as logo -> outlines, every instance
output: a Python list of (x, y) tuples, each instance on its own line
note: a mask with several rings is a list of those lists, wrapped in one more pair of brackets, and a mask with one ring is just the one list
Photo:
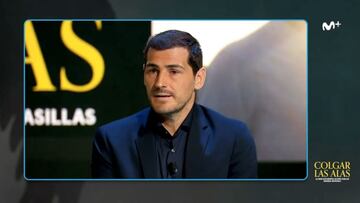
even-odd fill
[[(92, 77), (85, 85), (78, 85), (73, 83), (67, 78), (66, 67), (61, 67), (60, 72), (60, 90), (64, 91), (81, 92), (86, 92), (91, 90), (98, 86), (104, 77), (105, 65), (103, 57), (96, 48), (75, 34), (72, 24), (72, 21), (63, 21), (60, 28), (60, 36), (65, 47), (88, 63), (92, 72)], [(58, 89), (54, 86), (48, 72), (47, 68), (34, 27), (31, 21), (27, 21), (25, 24), (25, 44), (28, 55), (25, 59), (25, 63), (31, 65), (34, 75), (37, 84), (33, 87), (33, 91), (52, 92)], [(102, 27), (101, 21), (95, 21), (96, 28), (100, 31)]]

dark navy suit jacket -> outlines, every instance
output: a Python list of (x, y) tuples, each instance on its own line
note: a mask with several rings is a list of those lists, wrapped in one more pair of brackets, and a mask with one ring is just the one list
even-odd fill
[[(227, 118), (216, 112), (200, 105), (195, 104), (194, 109), (194, 120), (187, 143), (185, 151), (184, 166), (184, 178), (257, 178), (257, 162), (255, 145), (252, 137), (248, 129), (245, 124), (239, 121)], [(91, 168), (93, 178), (157, 178), (159, 163), (157, 159), (157, 155), (154, 135), (148, 131), (149, 117), (150, 108), (148, 108), (126, 118), (115, 121), (100, 127), (97, 132), (93, 142), (93, 148)]]

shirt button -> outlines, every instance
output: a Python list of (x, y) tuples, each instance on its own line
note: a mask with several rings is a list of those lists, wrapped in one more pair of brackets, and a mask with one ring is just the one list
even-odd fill
[(174, 153), (175, 151), (174, 147), (172, 150), (171, 148), (171, 152)]

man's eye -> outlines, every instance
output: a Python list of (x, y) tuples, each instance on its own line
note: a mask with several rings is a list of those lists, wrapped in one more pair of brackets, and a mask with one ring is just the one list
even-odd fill
[(148, 69), (147, 72), (150, 73), (157, 73), (157, 69), (151, 68), (153, 69)]
[(176, 74), (181, 73), (177, 70), (170, 70), (171, 75), (172, 74)]

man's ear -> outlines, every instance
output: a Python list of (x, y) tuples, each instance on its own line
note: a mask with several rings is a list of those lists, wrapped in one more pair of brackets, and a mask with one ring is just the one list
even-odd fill
[(204, 86), (206, 78), (206, 69), (205, 67), (201, 67), (197, 72), (195, 76), (195, 90), (199, 90), (200, 89)]
[(145, 65), (144, 63), (142, 67), (143, 69), (143, 83), (145, 86), (145, 74), (144, 76), (145, 72)]

